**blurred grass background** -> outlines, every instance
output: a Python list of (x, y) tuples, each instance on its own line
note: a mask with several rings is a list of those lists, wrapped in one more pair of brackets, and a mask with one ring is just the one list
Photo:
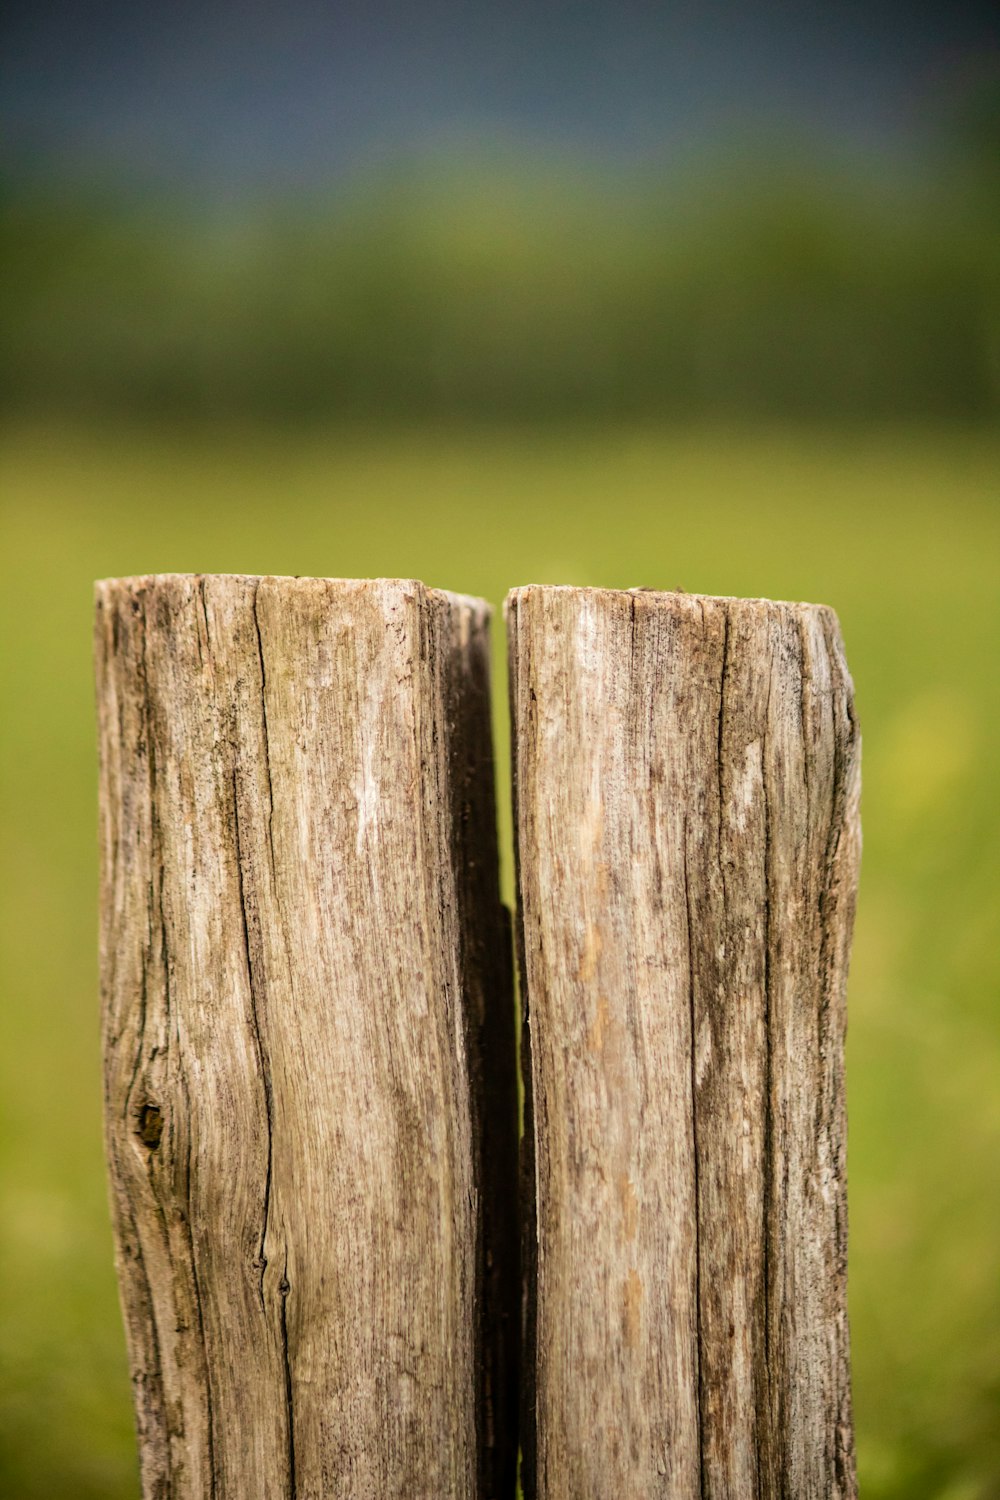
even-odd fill
[[(102, 1162), (96, 961), (96, 775), (90, 651), (91, 581), (98, 576), (172, 570), (409, 577), (500, 601), (516, 583), (555, 582), (813, 599), (839, 610), (864, 736), (864, 864), (849, 1006), (851, 1312), (860, 1479), (865, 1500), (989, 1500), (1000, 1495), (1000, 802), (996, 790), (1000, 695), (1000, 89), (976, 86), (964, 92), (912, 156), (885, 169), (790, 131), (738, 130), (670, 165), (609, 170), (582, 150), (450, 149), (395, 156), (387, 166), (211, 207), (176, 188), (15, 152), (0, 158), (0, 557), (1, 840), (0, 880), (0, 1492), (9, 1496), (123, 1500), (139, 1490)], [(503, 629), (495, 622), (495, 707), (506, 897), (512, 898)]]

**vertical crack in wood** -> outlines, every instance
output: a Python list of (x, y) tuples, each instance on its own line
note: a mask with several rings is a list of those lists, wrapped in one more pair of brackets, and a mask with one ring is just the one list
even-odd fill
[(131, 1115), (133, 1094), (142, 1064), (145, 1047), (145, 1035), (148, 1004), (148, 975), (147, 971), (148, 955), (145, 949), (142, 955), (139, 988), (139, 1007), (138, 1030), (134, 1059), (130, 1076), (124, 1094), (122, 1109), (122, 1116), (125, 1120)]
[[(479, 1398), (480, 1484), (484, 1500), (505, 1500), (516, 1484), (519, 1320), (516, 1070), (511, 933), (500, 898), (493, 754), (489, 722), (489, 669), (484, 619), (468, 604), (468, 618), (459, 622), (438, 602), (438, 626), (451, 635), (446, 650), (439, 640), (432, 655), (444, 663), (442, 697), (447, 742), (447, 784), (441, 805), (447, 806), (450, 856), (456, 874), (459, 968), (464, 999), (460, 1012), (468, 1065), (479, 1200), (477, 1205), (476, 1296), (476, 1358)], [(465, 650), (455, 649), (468, 634)]]
[(701, 1204), (698, 1129), (697, 1035), (694, 927), (688, 865), (688, 820), (686, 811), (683, 820), (683, 874), (688, 946), (688, 994), (690, 1025), (691, 1122), (694, 1208), (694, 1269), (696, 1324), (695, 1384), (697, 1399), (697, 1419), (699, 1496), (705, 1494), (704, 1437), (704, 1418), (705, 1396), (702, 1380), (702, 1353), (703, 1335), (701, 1261)]
[(772, 1394), (776, 1387), (776, 1361), (772, 1347), (771, 1235), (776, 1216), (774, 1201), (773, 1034), (771, 1007), (771, 902), (772, 868), (769, 730), (774, 667), (772, 658), (768, 663), (768, 688), (764, 712), (761, 755), (763, 815), (763, 956), (764, 1082), (763, 1101), (761, 1270), (764, 1326), (763, 1377), (758, 1395), (756, 1421), (758, 1434), (763, 1434), (763, 1443), (758, 1439), (759, 1479), (773, 1489), (776, 1459), (772, 1439), (778, 1427), (772, 1405)]
[[(201, 609), (202, 622), (204, 626), (206, 647), (210, 647), (210, 631), (207, 607), (206, 586), (206, 580), (204, 575), (200, 575), (197, 580), (197, 591)], [(199, 663), (203, 665), (203, 660), (201, 650), (201, 644), (200, 633), (196, 631), (196, 637), (198, 641), (199, 653)]]
[(260, 696), (263, 738), (263, 764), (268, 790), (268, 806), (267, 831), (272, 882), (277, 883), (277, 872), (273, 830), (274, 802), (267, 706), (267, 677), (258, 608), (258, 601), (261, 579), (255, 579), (253, 586), (251, 609), (256, 640), (260, 679)]
[(636, 679), (635, 669), (636, 653), (636, 611), (637, 601), (635, 593), (630, 591), (629, 598), (629, 661), (627, 674), (630, 685), (635, 683)]
[(291, 1289), (288, 1277), (288, 1261), (286, 1248), (284, 1267), (279, 1285), (281, 1346), (284, 1376), (284, 1388), (286, 1415), (288, 1496), (290, 1500), (295, 1500), (297, 1492), (294, 1403), (293, 1398), (293, 1384), (287, 1321), (287, 1301)]
[(520, 727), (522, 712), (529, 720), (536, 697), (528, 675), (522, 671), (517, 595), (510, 596), (505, 607), (508, 631), (508, 687), (512, 817), (514, 832), (515, 909), (513, 923), (517, 965), (520, 1012), (519, 1066), (522, 1091), (521, 1129), (519, 1143), (518, 1179), (520, 1234), (520, 1363), (518, 1413), (520, 1478), (524, 1500), (533, 1500), (537, 1492), (537, 1181), (530, 1011), (528, 1001), (524, 909), (520, 894), (522, 887), (521, 844), (517, 836), (521, 791), (520, 764), (523, 748)]
[(258, 1001), (258, 983), (251, 951), (243, 870), (243, 853), (240, 831), (237, 773), (234, 766), (231, 781), (236, 868), (242, 929), (251, 1011), (253, 1038), (262, 1085), (266, 1119), (266, 1172), (263, 1193), (262, 1223), (258, 1250), (259, 1296), (261, 1311), (266, 1312), (264, 1283), (267, 1261), (265, 1250), (270, 1208), (273, 1159), (273, 1108), (271, 1063), (263, 1041)]

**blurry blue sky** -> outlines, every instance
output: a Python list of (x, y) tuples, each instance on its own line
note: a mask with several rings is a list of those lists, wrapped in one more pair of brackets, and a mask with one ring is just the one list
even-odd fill
[(393, 161), (456, 147), (578, 154), (614, 170), (677, 157), (748, 130), (802, 136), (896, 170), (969, 83), (1000, 65), (1000, 5), (967, 3), (775, 3), (708, 0), (704, 3), (527, 3), (523, 0), (384, 0), (340, 5), (313, 0), (171, 0), (155, 5), (134, 0), (7, 0), (1, 21), (0, 128), (9, 168), (42, 162), (64, 174), (229, 196), (324, 185)]

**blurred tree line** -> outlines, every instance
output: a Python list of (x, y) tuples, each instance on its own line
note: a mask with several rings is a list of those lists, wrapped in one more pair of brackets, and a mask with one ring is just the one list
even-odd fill
[(484, 158), (390, 171), (327, 200), (271, 201), (237, 217), (200, 214), (163, 199), (71, 190), (37, 173), (7, 173), (0, 236), (3, 312), (0, 395), (7, 410), (249, 418), (597, 418), (608, 416), (991, 420), (1000, 412), (1000, 112), (992, 103), (973, 112), (921, 170), (876, 183), (781, 148), (731, 155), (670, 182), (596, 180), (563, 163), (546, 170)]

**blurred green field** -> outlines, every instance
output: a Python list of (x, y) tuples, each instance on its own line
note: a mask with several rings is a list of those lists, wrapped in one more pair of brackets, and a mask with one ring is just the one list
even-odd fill
[[(824, 600), (838, 609), (856, 684), (864, 737), (864, 867), (849, 1003), (851, 1306), (860, 1473), (865, 1500), (983, 1500), (1000, 1494), (1000, 994), (998, 983), (1000, 832), (995, 753), (1000, 727), (1000, 437), (969, 433), (613, 429), (396, 431), (88, 430), (42, 424), (8, 429), (0, 462), (3, 815), (0, 1052), (0, 1491), (9, 1496), (113, 1500), (138, 1493), (123, 1340), (116, 1297), (102, 1164), (96, 963), (96, 778), (90, 652), (91, 582), (95, 577), (157, 570), (408, 576), (500, 601), (509, 586), (534, 580)], [(507, 764), (505, 688), (499, 620), (496, 632), (496, 725), (502, 764)], [(511, 891), (507, 793), (501, 807), (507, 896)]]

